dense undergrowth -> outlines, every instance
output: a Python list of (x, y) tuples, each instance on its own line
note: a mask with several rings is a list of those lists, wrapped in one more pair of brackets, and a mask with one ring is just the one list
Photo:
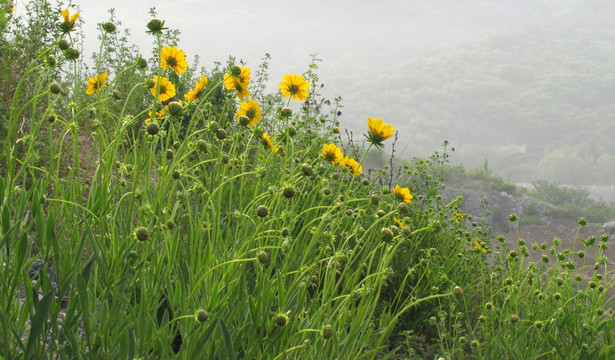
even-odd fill
[[(101, 23), (101, 44), (92, 69), (80, 66), (78, 43), (72, 40), (80, 20), (74, 9), (54, 8), (42, 0), (31, 2), (33, 19), (52, 15), (59, 20), (49, 38), (30, 44), (37, 54), (30, 61), (15, 50), (24, 44), (14, 31), (37, 22), (13, 18), (10, 10), (3, 13), (2, 62), (20, 62), (19, 73), (4, 69), (2, 81), (14, 85), (1, 90), (8, 102), (2, 114), (5, 135), (1, 154), (0, 209), (0, 359), (84, 358), (287, 359), (473, 358), (480, 359), (574, 358), (607, 359), (613, 351), (613, 319), (606, 293), (613, 283), (602, 254), (608, 239), (581, 239), (584, 251), (596, 251), (597, 264), (585, 264), (579, 249), (561, 249), (557, 243), (530, 251), (543, 251), (544, 264), (531, 263), (527, 246), (520, 240), (518, 249), (505, 249), (503, 239), (491, 242), (488, 228), (460, 211), (461, 198), (446, 203), (439, 194), (447, 149), (390, 175), (395, 169), (362, 169), (368, 151), (389, 140), (395, 130), (379, 119), (368, 119), (363, 147), (339, 143), (340, 102), (320, 97), (316, 58), (302, 75), (280, 75), (280, 93), (267, 94), (267, 58), (253, 75), (245, 64), (214, 65), (211, 70), (198, 70), (177, 46), (180, 38), (160, 20), (150, 20), (147, 25), (156, 45), (148, 62), (123, 40), (114, 22)], [(590, 269), (592, 281), (582, 282), (579, 273)], [(34, 263), (43, 260), (38, 272), (29, 271)]]

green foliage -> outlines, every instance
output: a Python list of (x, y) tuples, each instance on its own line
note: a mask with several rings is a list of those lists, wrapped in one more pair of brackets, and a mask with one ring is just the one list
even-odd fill
[(535, 197), (554, 205), (562, 215), (572, 219), (583, 217), (587, 218), (590, 222), (601, 223), (612, 220), (615, 216), (615, 206), (602, 201), (597, 201), (590, 198), (590, 194), (588, 190), (580, 187), (564, 187), (554, 183), (544, 180), (540, 180), (532, 183), (534, 188), (531, 193)]

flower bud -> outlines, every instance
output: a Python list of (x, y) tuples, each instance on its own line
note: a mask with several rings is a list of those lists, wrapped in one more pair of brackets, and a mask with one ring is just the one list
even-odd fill
[(121, 101), (121, 93), (117, 90), (113, 90), (112, 95), (114, 99), (119, 101), (120, 99)]
[(140, 69), (145, 69), (147, 66), (147, 60), (139, 56), (136, 60), (137, 67)]
[(208, 149), (207, 143), (204, 139), (200, 139), (197, 141), (197, 145), (200, 150), (204, 153), (207, 153)]
[(147, 24), (148, 31), (146, 32), (153, 34), (159, 34), (165, 29), (164, 26), (164, 21), (162, 21), (158, 19), (151, 19)]
[(50, 124), (54, 123), (56, 120), (56, 115), (52, 114), (51, 114), (47, 116), (46, 119)]
[(250, 122), (250, 120), (248, 116), (242, 115), (239, 119), (239, 123), (243, 126), (248, 126)]
[(52, 83), (49, 88), (49, 89), (52, 94), (56, 94), (56, 95), (60, 93), (62, 89), (61, 89), (60, 85), (56, 83)]
[(56, 65), (56, 58), (52, 55), (48, 55), (45, 61), (46, 62), (48, 66), (53, 67)]
[(218, 129), (216, 132), (216, 137), (220, 140), (224, 140), (227, 136), (227, 134), (225, 130), (223, 129)]
[(159, 130), (159, 126), (156, 123), (152, 122), (148, 124), (147, 129), (147, 133), (150, 135), (154, 136), (158, 134), (160, 129)]
[(283, 189), (283, 196), (287, 198), (291, 198), (294, 197), (295, 193), (295, 192), (294, 188), (290, 187), (287, 187)]
[(141, 241), (145, 241), (148, 240), (149, 236), (149, 232), (148, 231), (145, 227), (140, 227), (142, 228), (137, 229), (135, 233), (137, 240)]
[(63, 51), (67, 50), (70, 46), (70, 43), (65, 39), (60, 39), (58, 43), (59, 48)]
[(229, 68), (229, 72), (231, 76), (236, 77), (238, 77), (241, 73), (241, 67), (238, 67), (240, 66), (234, 64)]
[(195, 318), (198, 322), (202, 323), (207, 321), (208, 317), (208, 313), (204, 310), (200, 310), (195, 314)]
[(263, 206), (259, 206), (257, 209), (257, 215), (262, 218), (266, 217), (268, 215), (268, 211), (267, 207)]
[(80, 57), (80, 52), (77, 50), (73, 48), (69, 48), (64, 51), (64, 54), (67, 60), (75, 61), (76, 60)]
[(102, 29), (108, 33), (114, 33), (116, 30), (116, 25), (113, 23), (109, 21), (102, 24)]
[(265, 264), (269, 262), (269, 256), (265, 251), (261, 251), (258, 255), (258, 260), (261, 264)]
[(168, 104), (168, 110), (170, 115), (173, 116), (181, 116), (182, 114), (183, 107), (181, 103), (176, 101), (173, 101)]
[(304, 163), (302, 166), (302, 170), (304, 174), (304, 175), (309, 176), (313, 175), (313, 169), (311, 165), (307, 163)]
[(287, 315), (283, 314), (280, 314), (276, 317), (275, 321), (278, 326), (282, 327), (286, 325), (289, 319)]
[(333, 333), (333, 327), (330, 325), (325, 325), (322, 329), (321, 334), (324, 339), (329, 339), (332, 337)]

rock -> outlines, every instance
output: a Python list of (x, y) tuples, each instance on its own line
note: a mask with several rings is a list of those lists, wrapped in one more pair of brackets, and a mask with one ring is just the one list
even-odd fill
[(602, 232), (607, 235), (610, 236), (615, 236), (615, 221), (611, 221), (611, 222), (604, 223), (602, 227)]

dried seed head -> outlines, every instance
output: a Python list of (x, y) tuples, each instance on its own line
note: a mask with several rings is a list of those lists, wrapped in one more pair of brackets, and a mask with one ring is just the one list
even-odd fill
[(286, 198), (290, 198), (294, 197), (295, 193), (295, 192), (294, 188), (290, 187), (287, 187), (283, 189), (283, 196)]
[(280, 314), (276, 317), (275, 321), (278, 326), (282, 327), (286, 325), (289, 319), (287, 315), (283, 314)]
[(227, 134), (225, 130), (223, 129), (218, 129), (216, 132), (216, 137), (220, 140), (224, 140), (227, 136)]
[(49, 89), (52, 94), (56, 94), (56, 95), (60, 93), (62, 89), (61, 89), (60, 85), (56, 83), (52, 83), (49, 88)]

